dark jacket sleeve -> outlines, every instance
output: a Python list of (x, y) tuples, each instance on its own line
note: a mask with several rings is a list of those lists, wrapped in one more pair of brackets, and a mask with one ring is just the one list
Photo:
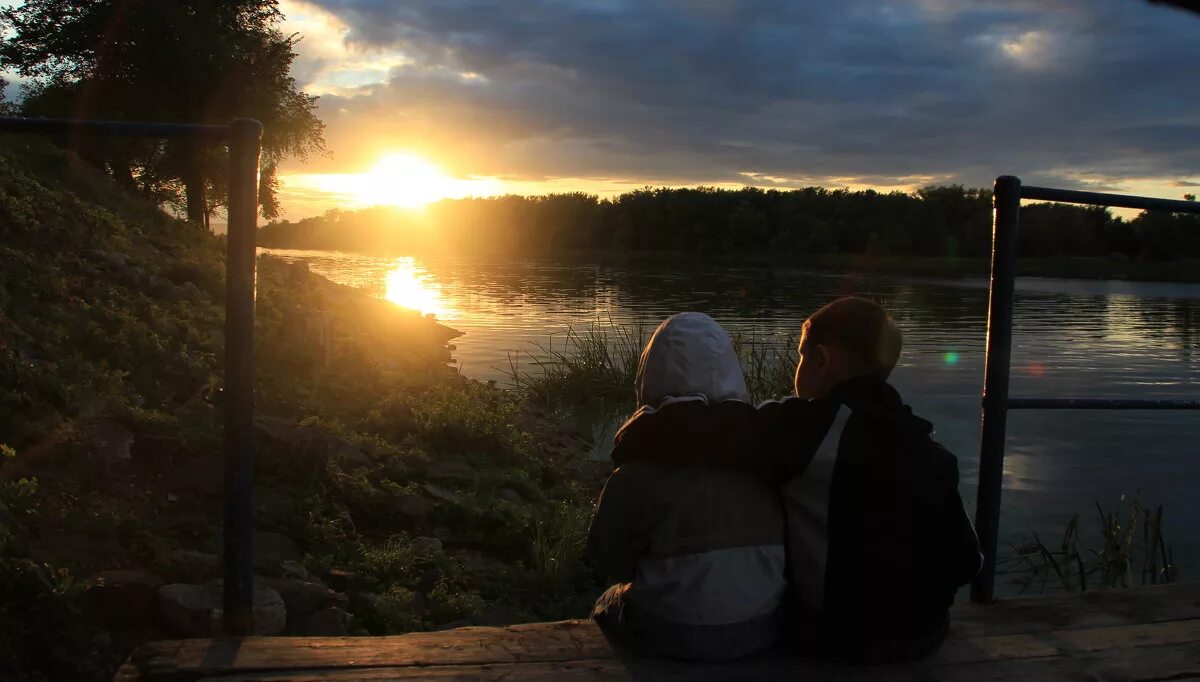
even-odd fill
[(763, 402), (757, 409), (759, 423), (761, 446), (764, 450), (764, 460), (771, 469), (774, 480), (783, 484), (804, 473), (825, 436), (841, 404), (832, 400), (807, 400), (795, 398)]
[(943, 471), (941, 496), (942, 500), (941, 508), (943, 535), (943, 541), (949, 546), (948, 558), (952, 563), (952, 576), (956, 587), (970, 583), (982, 568), (982, 557), (978, 538), (959, 493), (959, 474), (956, 457), (942, 446), (934, 441), (933, 445), (940, 451)]
[(639, 472), (635, 471), (637, 465), (627, 465), (617, 469), (609, 478), (602, 492), (588, 533), (586, 551), (592, 566), (607, 578), (619, 582), (631, 582), (635, 577), (638, 557), (644, 552), (648, 542), (646, 525), (649, 509), (648, 491), (639, 484)]

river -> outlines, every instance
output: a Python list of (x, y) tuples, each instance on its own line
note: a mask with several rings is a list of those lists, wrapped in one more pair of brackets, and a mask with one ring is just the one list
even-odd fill
[[(504, 383), (512, 356), (561, 337), (566, 326), (597, 322), (653, 325), (671, 313), (692, 309), (710, 314), (731, 331), (783, 338), (796, 334), (806, 315), (835, 296), (865, 294), (885, 302), (905, 335), (905, 351), (893, 379), (915, 411), (935, 423), (937, 438), (959, 455), (964, 498), (972, 512), (977, 468), (979, 407), (986, 325), (987, 283), (981, 279), (940, 280), (843, 274), (774, 267), (707, 267), (695, 264), (572, 262), (384, 258), (336, 252), (269, 250), (284, 259), (308, 261), (312, 270), (337, 282), (362, 287), (401, 304), (417, 308), (464, 332), (454, 354), (465, 376)], [(1122, 495), (1165, 508), (1165, 538), (1174, 551), (1182, 580), (1194, 580), (1200, 572), (1200, 501), (1193, 497), (1200, 478), (1200, 420), (1194, 412), (1020, 411), (1009, 414), (1001, 544), (1023, 543), (1037, 533), (1047, 545), (1057, 544), (1072, 513), (1080, 513), (1086, 546), (1098, 545), (1099, 521), (1096, 502), (1111, 510)], [(1018, 281), (1011, 394), (1029, 397), (1197, 398), (1200, 384), (1200, 285), (1024, 278)]]

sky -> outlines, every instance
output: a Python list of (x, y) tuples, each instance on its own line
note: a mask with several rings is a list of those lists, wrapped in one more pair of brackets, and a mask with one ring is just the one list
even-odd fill
[(909, 190), (935, 182), (987, 187), (998, 174), (1016, 174), (1027, 183), (1179, 197), (1200, 185), (1200, 16), (1139, 0), (554, 0), (279, 0), (287, 31), (302, 35), (293, 72), (300, 87), (318, 99), (330, 156), (284, 163), (282, 173), (285, 216), (295, 219), (333, 208), (384, 202), (413, 205), (442, 196), (583, 191), (605, 195), (649, 185), (798, 187), (815, 186)]

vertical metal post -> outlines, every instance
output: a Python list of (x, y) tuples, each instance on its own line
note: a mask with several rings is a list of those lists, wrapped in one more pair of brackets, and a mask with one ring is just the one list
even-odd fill
[(972, 585), (972, 601), (986, 603), (993, 601), (1001, 499), (1012, 338), (1015, 274), (1021, 183), (1015, 176), (1001, 176), (995, 180), (993, 247), (989, 302), (984, 383), (982, 402), (982, 421), (976, 516), (976, 525), (984, 558), (983, 568)]
[(225, 367), (225, 441), (223, 547), (224, 566), (223, 601), (225, 634), (236, 636), (252, 634), (254, 627), (253, 603), (252, 510), (254, 374), (253, 369), (256, 243), (260, 146), (263, 127), (257, 120), (237, 119), (230, 126), (229, 148), (230, 164), (226, 278)]

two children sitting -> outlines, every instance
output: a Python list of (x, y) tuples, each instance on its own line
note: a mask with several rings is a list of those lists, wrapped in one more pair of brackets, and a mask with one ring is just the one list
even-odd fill
[(588, 537), (588, 553), (596, 569), (617, 583), (598, 600), (593, 615), (610, 636), (646, 653), (689, 659), (728, 660), (765, 650), (781, 639), (827, 657), (856, 662), (897, 662), (926, 656), (938, 647), (948, 631), (948, 611), (957, 588), (973, 579), (981, 564), (978, 542), (959, 497), (957, 459), (930, 437), (932, 425), (914, 415), (887, 380), (900, 355), (902, 336), (886, 312), (871, 300), (842, 297), (813, 314), (804, 324), (793, 396), (752, 407), (730, 337), (708, 316), (691, 312), (670, 317), (658, 327), (641, 356), (637, 379), (638, 410), (617, 434), (613, 458), (616, 468), (603, 491)]

